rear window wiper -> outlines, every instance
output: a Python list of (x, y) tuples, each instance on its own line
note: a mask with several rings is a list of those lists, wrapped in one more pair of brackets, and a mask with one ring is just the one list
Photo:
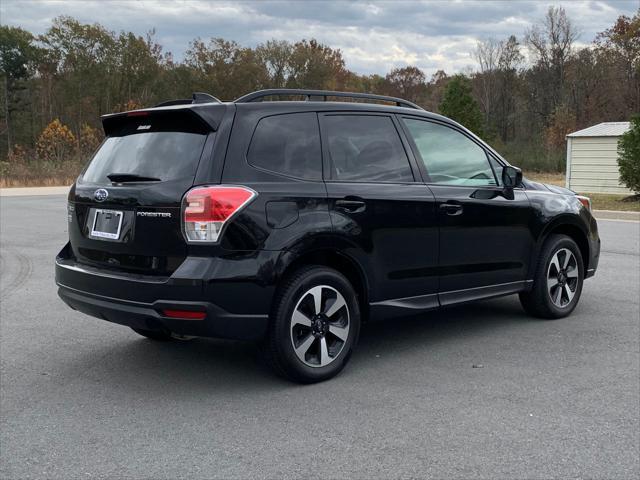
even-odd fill
[(107, 175), (107, 178), (113, 182), (117, 183), (130, 182), (145, 182), (160, 181), (162, 179), (153, 177), (145, 176), (129, 173), (111, 173)]

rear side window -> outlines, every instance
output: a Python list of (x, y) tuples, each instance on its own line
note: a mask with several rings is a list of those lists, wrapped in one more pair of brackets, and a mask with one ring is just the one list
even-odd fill
[(359, 115), (328, 115), (323, 118), (323, 134), (327, 142), (329, 154), (330, 178), (334, 180), (357, 182), (413, 182), (414, 179), (407, 156), (395, 127), (391, 118), (387, 116)]
[(431, 122), (405, 118), (404, 121), (417, 147), (419, 153), (424, 163), (431, 182), (439, 184), (479, 186), (496, 186), (497, 182), (484, 149), (460, 132), (446, 126)]
[(105, 140), (88, 165), (83, 175), (83, 181), (89, 183), (111, 183), (107, 176), (111, 174), (131, 174), (139, 176), (157, 178), (164, 181), (194, 177), (207, 137), (207, 130), (197, 125), (189, 125), (185, 121), (181, 126), (168, 124), (167, 119), (156, 119), (152, 117), (133, 117)]
[(299, 178), (313, 180), (322, 180), (322, 161), (319, 132), (317, 118), (315, 113), (296, 113), (272, 116), (261, 119), (256, 127), (247, 155), (248, 162), (253, 166), (276, 173)]

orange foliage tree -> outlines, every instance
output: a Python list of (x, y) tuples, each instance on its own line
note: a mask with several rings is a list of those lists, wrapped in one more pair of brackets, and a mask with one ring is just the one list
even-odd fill
[(43, 130), (38, 139), (36, 145), (36, 152), (39, 159), (48, 161), (59, 162), (67, 160), (72, 156), (77, 145), (75, 137), (69, 128), (57, 119), (55, 119)]
[(101, 132), (97, 129), (85, 123), (81, 125), (80, 129), (79, 140), (80, 153), (81, 153), (83, 157), (93, 154), (102, 141), (103, 136)]

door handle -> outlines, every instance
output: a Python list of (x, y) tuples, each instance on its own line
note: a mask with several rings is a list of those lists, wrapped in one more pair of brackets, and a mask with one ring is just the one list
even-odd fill
[(463, 206), (458, 204), (445, 203), (440, 205), (440, 210), (444, 211), (446, 214), (451, 216), (455, 216), (459, 215), (463, 213)]
[(335, 205), (335, 209), (343, 211), (349, 213), (359, 213), (364, 211), (366, 207), (365, 202), (361, 200), (347, 199), (339, 199), (341, 200), (336, 200)]

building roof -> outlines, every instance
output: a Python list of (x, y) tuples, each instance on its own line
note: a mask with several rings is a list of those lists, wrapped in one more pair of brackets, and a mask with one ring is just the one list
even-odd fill
[(605, 122), (568, 134), (567, 137), (610, 137), (608, 136), (616, 137), (621, 135), (630, 129), (630, 122)]

